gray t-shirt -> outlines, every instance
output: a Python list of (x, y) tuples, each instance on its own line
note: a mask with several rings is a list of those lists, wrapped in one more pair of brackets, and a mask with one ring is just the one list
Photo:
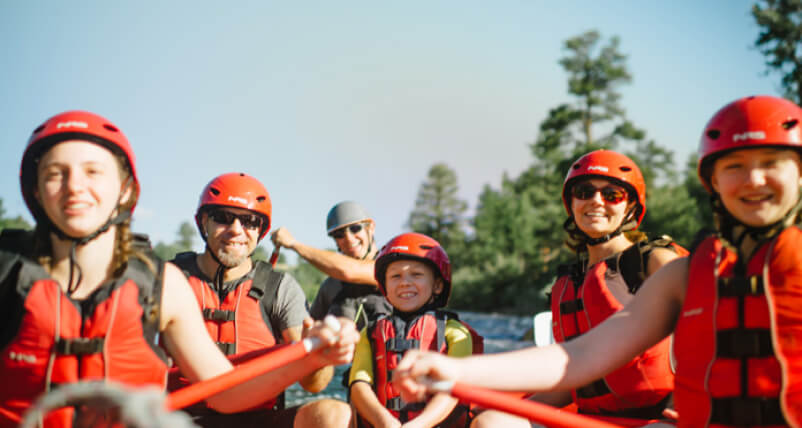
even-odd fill
[[(309, 316), (306, 298), (297, 280), (290, 273), (284, 273), (277, 290), (276, 298), (273, 303), (270, 318), (278, 321), (278, 325), (273, 326), (274, 331), (282, 332), (288, 328), (302, 326), (303, 320)], [(221, 294), (214, 286), (213, 281), (204, 274), (197, 265), (197, 257), (192, 257), (190, 262), (176, 263), (185, 273), (202, 280), (213, 290)], [(254, 263), (254, 268), (244, 276), (235, 280), (223, 283), (223, 296), (245, 281), (252, 279), (254, 275), (256, 263)], [(277, 342), (283, 342), (283, 337), (277, 337)]]
[(359, 329), (367, 325), (369, 321), (374, 321), (378, 316), (392, 313), (392, 308), (376, 287), (364, 284), (345, 283), (339, 280), (329, 277), (321, 285), (310, 310), (312, 317), (320, 320), (328, 314), (347, 318), (356, 322)]

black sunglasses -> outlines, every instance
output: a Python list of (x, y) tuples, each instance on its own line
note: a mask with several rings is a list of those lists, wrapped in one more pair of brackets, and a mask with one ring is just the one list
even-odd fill
[(354, 224), (334, 230), (330, 232), (329, 236), (335, 239), (340, 239), (344, 237), (346, 232), (346, 229), (350, 230), (352, 234), (356, 234), (360, 232), (364, 227), (362, 223)]
[(608, 185), (601, 188), (598, 188), (589, 183), (585, 182), (586, 183), (580, 183), (572, 187), (571, 193), (574, 198), (581, 200), (587, 200), (593, 198), (596, 193), (600, 192), (604, 200), (612, 204), (618, 204), (628, 197), (626, 190)]
[(233, 224), (234, 220), (238, 219), (243, 228), (252, 229), (260, 229), (263, 222), (261, 216), (254, 214), (237, 214), (223, 210), (213, 210), (208, 213), (209, 218), (216, 223), (222, 225), (229, 225)]

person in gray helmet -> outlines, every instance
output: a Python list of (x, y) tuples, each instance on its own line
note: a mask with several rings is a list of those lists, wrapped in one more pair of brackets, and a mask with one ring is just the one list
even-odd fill
[(379, 291), (373, 273), (375, 256), (379, 252), (374, 239), (375, 223), (367, 211), (359, 204), (353, 201), (344, 201), (335, 205), (328, 213), (326, 225), (328, 235), (334, 239), (339, 252), (327, 251), (301, 243), (283, 226), (272, 232), (271, 239), (275, 245), (291, 249), (322, 272), (329, 276), (321, 285), (317, 295), (310, 309), (310, 315), (316, 319), (321, 319), (327, 314), (345, 317), (356, 321), (358, 330), (367, 325), (381, 315), (390, 313), (392, 308)]

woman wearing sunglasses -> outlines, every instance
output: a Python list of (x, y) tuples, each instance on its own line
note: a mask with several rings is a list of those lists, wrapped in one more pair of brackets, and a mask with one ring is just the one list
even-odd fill
[[(564, 225), (567, 234), (566, 245), (577, 254), (577, 262), (558, 268), (558, 278), (551, 291), (551, 303), (553, 334), (557, 342), (565, 342), (586, 332), (620, 309), (633, 299), (644, 279), (670, 261), (688, 253), (665, 236), (650, 241), (637, 228), (645, 215), (645, 183), (639, 168), (630, 158), (614, 151), (598, 150), (585, 154), (571, 165), (563, 185), (562, 200), (569, 216)], [(609, 374), (567, 391), (542, 393), (532, 399), (560, 407), (574, 403), (579, 413), (645, 419), (660, 418), (669, 401), (673, 383), (669, 354), (670, 340), (666, 338)], [(477, 419), (477, 426), (529, 426), (522, 420), (513, 423), (509, 416), (487, 411)]]
[(606, 375), (673, 333), (673, 355), (676, 360), (674, 401), (679, 427), (802, 426), (802, 233), (800, 229), (802, 170), (802, 108), (785, 99), (768, 96), (740, 98), (718, 110), (705, 127), (700, 141), (698, 171), (700, 180), (710, 195), (716, 231), (704, 238), (689, 257), (671, 261), (647, 280), (630, 303), (586, 334), (562, 344), (486, 356), (451, 360), (436, 354), (408, 353), (395, 371), (406, 400), (413, 400), (427, 389), (416, 380), (422, 375), (500, 389), (540, 391), (574, 388)]
[[(131, 386), (164, 387), (168, 367), (166, 350), (191, 381), (205, 380), (232, 370), (232, 366), (205, 331), (201, 313), (185, 277), (174, 265), (157, 260), (133, 240), (129, 223), (140, 192), (132, 147), (119, 129), (103, 117), (84, 111), (70, 111), (52, 117), (34, 130), (23, 156), (20, 177), (22, 194), (37, 224), (34, 232), (4, 230), (0, 240), (0, 372), (4, 387), (0, 387), (0, 428), (17, 426), (23, 413), (37, 397), (64, 384), (87, 380), (113, 381)], [(250, 409), (271, 398), (304, 375), (324, 366), (349, 362), (359, 336), (350, 322), (344, 320), (344, 329), (337, 340), (332, 331), (319, 324), (313, 330), (328, 346), (300, 361), (271, 372), (208, 399), (209, 404), (222, 413)], [(44, 427), (95, 426), (98, 415), (66, 408), (49, 414), (43, 421)]]

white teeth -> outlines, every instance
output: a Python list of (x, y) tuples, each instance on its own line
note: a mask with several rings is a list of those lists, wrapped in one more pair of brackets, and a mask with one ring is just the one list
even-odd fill
[(771, 195), (764, 195), (760, 196), (751, 196), (741, 198), (743, 199), (750, 202), (757, 202), (767, 200), (771, 198)]
[(589, 216), (594, 217), (602, 217), (605, 215), (602, 213), (588, 213), (585, 215)]
[(399, 294), (399, 297), (404, 298), (408, 298), (412, 297), (416, 295), (416, 293), (412, 292), (405, 292), (407, 293), (403, 293)]

